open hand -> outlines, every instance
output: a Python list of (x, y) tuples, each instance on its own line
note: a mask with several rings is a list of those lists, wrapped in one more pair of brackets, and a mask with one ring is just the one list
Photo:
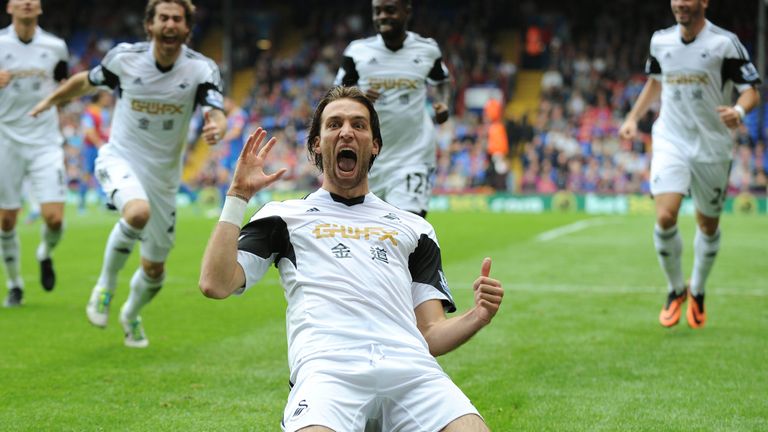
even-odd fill
[(262, 147), (262, 143), (267, 135), (266, 131), (259, 127), (248, 138), (238, 159), (232, 181), (229, 190), (228, 195), (233, 195), (248, 201), (254, 194), (278, 180), (284, 175), (287, 169), (283, 168), (272, 174), (266, 174), (264, 171), (267, 156), (277, 141), (273, 136)]

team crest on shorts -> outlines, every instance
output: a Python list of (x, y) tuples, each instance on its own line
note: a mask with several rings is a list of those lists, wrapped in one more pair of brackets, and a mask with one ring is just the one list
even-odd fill
[(292, 421), (298, 418), (304, 414), (309, 410), (309, 407), (307, 402), (304, 398), (303, 400), (299, 401), (296, 408), (293, 412), (290, 418), (291, 422)]

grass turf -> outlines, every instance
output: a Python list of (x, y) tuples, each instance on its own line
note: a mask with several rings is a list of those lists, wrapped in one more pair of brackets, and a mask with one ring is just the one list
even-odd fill
[[(684, 324), (664, 330), (656, 320), (665, 292), (665, 284), (652, 247), (652, 216), (594, 217), (573, 214), (517, 215), (477, 213), (434, 213), (429, 215), (440, 239), (447, 278), (462, 312), (472, 305), (470, 286), (485, 255), (493, 258), (491, 275), (502, 280), (506, 290), (505, 303), (493, 323), (464, 346), (440, 359), (442, 366), (473, 401), (494, 431), (598, 430), (768, 430), (768, 368), (764, 367), (768, 354), (768, 272), (765, 265), (767, 218), (759, 216), (724, 216), (722, 248), (708, 285), (706, 328), (694, 331)], [(0, 430), (240, 430), (277, 431), (288, 390), (283, 295), (273, 269), (263, 283), (243, 297), (217, 301), (205, 299), (197, 289), (200, 258), (214, 221), (188, 209), (179, 213), (176, 246), (168, 262), (168, 277), (162, 292), (142, 314), (151, 344), (145, 351), (124, 348), (115, 312), (106, 331), (89, 326), (83, 310), (99, 270), (104, 243), (116, 216), (93, 210), (83, 216), (69, 211), (65, 236), (54, 257), (59, 278), (55, 292), (45, 294), (39, 286), (34, 251), (38, 238), (38, 226), (19, 225), (27, 303), (22, 308), (0, 311)], [(127, 295), (127, 283), (138, 262), (136, 251), (121, 275), (115, 302), (115, 311)], [(686, 273), (690, 273), (693, 218), (681, 218)], [(542, 240), (539, 234), (589, 218), (583, 229)]]

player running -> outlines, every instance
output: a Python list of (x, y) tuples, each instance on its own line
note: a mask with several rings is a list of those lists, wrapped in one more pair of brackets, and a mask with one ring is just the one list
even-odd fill
[(423, 37), (405, 29), (412, 10), (410, 0), (372, 0), (373, 23), (379, 35), (354, 41), (345, 49), (336, 80), (336, 85), (359, 86), (374, 103), (381, 120), (382, 138), (388, 149), (379, 155), (370, 173), (370, 186), (373, 193), (399, 208), (423, 216), (427, 214), (436, 162), (436, 134), (432, 119), (425, 106), (427, 98), (428, 85), (435, 85), (437, 100), (433, 105), (436, 123), (441, 124), (448, 120), (449, 114), (446, 103), (449, 79), (448, 70), (443, 62), (440, 48), (433, 39)]
[[(659, 316), (660, 323), (666, 327), (675, 326), (680, 319), (683, 303), (689, 298), (686, 316), (691, 328), (701, 328), (707, 320), (704, 306), (705, 284), (720, 247), (719, 220), (726, 194), (734, 140), (731, 131), (743, 121), (744, 116), (758, 104), (760, 96), (755, 86), (760, 83), (759, 74), (750, 61), (747, 51), (735, 35), (713, 24), (704, 17), (709, 0), (671, 0), (671, 8), (678, 25), (653, 33), (650, 46), (650, 57), (645, 68), (650, 77), (620, 130), (620, 137), (630, 139), (636, 135), (638, 120), (644, 116), (652, 103), (661, 98), (661, 112), (653, 127), (653, 156), (651, 164), (651, 192), (654, 196), (656, 211), (654, 242), (660, 263), (668, 282), (668, 296)], [(682, 240), (676, 223), (683, 197), (690, 191), (696, 210), (697, 229), (694, 240), (694, 261), (692, 274), (688, 285), (684, 282), (681, 265)], [(735, 105), (730, 105), (734, 86), (740, 93)]]
[(41, 241), (35, 253), (40, 266), (40, 279), (42, 287), (48, 292), (54, 289), (56, 279), (51, 254), (62, 236), (64, 206), (66, 191), (63, 144), (64, 139), (59, 129), (57, 110), (49, 106), (40, 112), (37, 118), (28, 117), (27, 112), (48, 94), (68, 75), (68, 48), (63, 40), (38, 27), (38, 19), (42, 12), (41, 2), (37, 0), (8, 0), (7, 11), (12, 17), (12, 24), (0, 31), (0, 240), (0, 248), (7, 280), (8, 293), (4, 303), (5, 308), (19, 306), (23, 303), (24, 285), (20, 271), (20, 243), (15, 228), (19, 211), (22, 206), (22, 191), (25, 178), (30, 182), (32, 198), (39, 203), (43, 220)]
[(106, 86), (119, 90), (109, 142), (100, 148), (96, 164), (97, 177), (106, 195), (120, 212), (121, 218), (112, 230), (106, 245), (102, 270), (86, 308), (88, 320), (99, 328), (107, 325), (109, 308), (116, 286), (118, 272), (122, 269), (136, 242), (141, 240), (141, 264), (131, 279), (129, 297), (121, 309), (119, 319), (125, 333), (125, 346), (142, 348), (149, 344), (138, 312), (160, 291), (165, 275), (165, 261), (174, 243), (176, 209), (175, 202), (181, 176), (182, 160), (190, 118), (196, 106), (201, 105), (206, 114), (203, 136), (208, 144), (214, 144), (222, 137), (226, 127), (226, 118), (223, 111), (220, 74), (215, 62), (185, 46), (192, 28), (195, 6), (188, 0), (150, 0), (146, 8), (145, 27), (151, 41), (132, 44), (121, 44), (109, 51), (98, 67), (75, 75), (41, 103), (31, 113), (35, 115), (54, 105), (91, 91), (96, 86)]

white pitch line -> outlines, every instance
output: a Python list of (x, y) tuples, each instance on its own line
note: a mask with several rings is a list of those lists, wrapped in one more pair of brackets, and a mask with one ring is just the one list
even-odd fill
[[(666, 286), (637, 286), (623, 285), (609, 286), (589, 285), (567, 284), (546, 284), (524, 283), (507, 283), (503, 285), (505, 291), (514, 292), (555, 294), (563, 293), (582, 294), (664, 294)], [(754, 289), (754, 287), (738, 286), (718, 286), (717, 288), (708, 290), (713, 296), (741, 296), (768, 297), (768, 290)], [(473, 282), (455, 282), (449, 280), (449, 285), (453, 291), (467, 289), (471, 289)]]
[(606, 220), (598, 218), (599, 219), (589, 219), (580, 221), (544, 232), (535, 237), (535, 240), (541, 242), (545, 242), (576, 232), (595, 226), (603, 225), (607, 223)]

